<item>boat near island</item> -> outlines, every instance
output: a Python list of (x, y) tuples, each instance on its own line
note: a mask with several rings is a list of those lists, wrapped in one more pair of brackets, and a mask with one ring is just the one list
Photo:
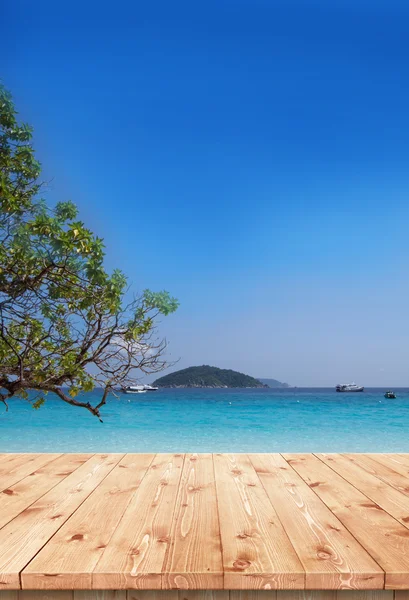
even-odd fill
[(150, 385), (144, 384), (146, 385), (129, 386), (123, 389), (124, 393), (129, 394), (136, 394), (149, 392), (158, 390), (158, 387), (155, 387)]
[(358, 385), (354, 383), (350, 383), (348, 384), (338, 384), (335, 388), (337, 392), (361, 392), (365, 391), (363, 386), (358, 386)]

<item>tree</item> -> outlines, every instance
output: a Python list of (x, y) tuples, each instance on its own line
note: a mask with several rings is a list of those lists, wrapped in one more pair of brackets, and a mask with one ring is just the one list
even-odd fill
[[(43, 186), (40, 180), (41, 167), (34, 154), (31, 128), (25, 124), (19, 124), (11, 95), (0, 86), (0, 401), (7, 405), (9, 398), (18, 397), (30, 400), (36, 409), (43, 404), (47, 393), (54, 393), (67, 404), (85, 408), (100, 419), (100, 409), (105, 403), (109, 393), (136, 381), (135, 372), (156, 373), (165, 367), (164, 352), (167, 343), (156, 338), (156, 323), (159, 314), (167, 315), (177, 309), (178, 302), (165, 291), (157, 293), (147, 290), (127, 303), (129, 292), (126, 278), (119, 269), (108, 275), (104, 268), (104, 244), (78, 219), (76, 206), (70, 202), (60, 202), (51, 210), (39, 196)], [(79, 397), (80, 392), (90, 391), (97, 387), (102, 387), (101, 397), (95, 406)], [(36, 390), (34, 400), (28, 390)]]

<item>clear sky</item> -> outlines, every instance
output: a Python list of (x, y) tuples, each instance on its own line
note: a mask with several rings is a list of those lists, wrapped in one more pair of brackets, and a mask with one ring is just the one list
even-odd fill
[(409, 385), (409, 169), (409, 3), (405, 0), (232, 0), (123, 2), (17, 0), (3, 3), (1, 47), (3, 81), (13, 93), (22, 117), (35, 127), (35, 144), (50, 186), (49, 201), (72, 199), (80, 206), (82, 218), (106, 241), (109, 267), (122, 267), (136, 288), (167, 289), (179, 298), (182, 307), (160, 327), (170, 342), (170, 359), (180, 358), (178, 368), (204, 363), (286, 381), (298, 386), (331, 385), (350, 379), (365, 385)]

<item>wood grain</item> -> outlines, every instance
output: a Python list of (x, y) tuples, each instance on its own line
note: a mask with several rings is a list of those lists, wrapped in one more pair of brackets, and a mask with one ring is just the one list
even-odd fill
[(29, 590), (20, 590), (18, 593), (18, 600), (73, 600), (73, 592), (68, 590), (64, 591), (51, 591)]
[(344, 454), (351, 460), (358, 464), (369, 473), (375, 476), (389, 486), (394, 488), (409, 496), (409, 468), (407, 468), (399, 462), (399, 455), (361, 454)]
[(126, 591), (118, 590), (117, 591), (111, 590), (93, 590), (95, 591), (85, 590), (81, 591), (75, 590), (73, 593), (73, 600), (127, 600), (127, 595)]
[(180, 591), (161, 590), (157, 591), (138, 590), (120, 591), (109, 590), (63, 591), (30, 591), (0, 591), (0, 600), (338, 600), (409, 600), (409, 591), (388, 591), (382, 590), (370, 591), (366, 590), (358, 591), (317, 591), (313, 590), (285, 591), (261, 591), (257, 590), (225, 591), (216, 590)]
[(305, 572), (265, 491), (247, 455), (236, 455), (216, 454), (214, 458), (222, 547), (223, 563), (225, 576), (224, 589), (303, 589), (305, 582)]
[(389, 485), (369, 471), (365, 464), (360, 461), (357, 461), (354, 455), (332, 455), (332, 460), (328, 462), (326, 456), (317, 454), (318, 458), (322, 458), (330, 467), (374, 502), (409, 529), (409, 496)]
[(116, 529), (131, 498), (145, 475), (155, 455), (142, 454), (136, 455), (129, 454), (121, 460), (51, 540), (39, 553), (23, 572), (24, 587), (33, 588), (52, 589), (56, 587), (72, 589), (92, 589), (92, 573)]
[(0, 458), (0, 492), (14, 485), (18, 482), (46, 464), (61, 456), (61, 454), (3, 454)]
[(400, 453), (396, 454), (384, 454), (391, 459), (393, 459), (404, 466), (408, 469), (409, 469), (409, 453)]
[[(358, 455), (238, 454), (78, 455), (1, 454), (0, 459), (0, 481), (8, 485), (0, 491), (0, 600), (348, 600), (394, 600), (409, 600), (409, 459), (409, 455)], [(408, 590), (404, 595), (388, 590)]]
[(186, 456), (173, 518), (170, 533), (171, 542), (169, 546), (163, 570), (163, 587), (167, 589), (223, 589), (223, 569), (218, 511), (214, 473), (213, 459), (211, 454), (190, 454)]
[(165, 591), (161, 590), (129, 590), (126, 592), (127, 596), (127, 600), (179, 600), (179, 596), (178, 591), (174, 591), (168, 590)]
[(19, 594), (20, 592), (16, 590), (17, 591), (10, 590), (6, 590), (8, 591), (0, 591), (0, 600), (18, 600)]
[(258, 454), (249, 456), (260, 479), (294, 547), (306, 572), (305, 588), (310, 589), (378, 589), (384, 587), (384, 572), (305, 482), (287, 463), (282, 456), (275, 454)]
[[(70, 516), (119, 461), (123, 455), (96, 455), (84, 463), (81, 455), (75, 455), (79, 465), (77, 469), (33, 504), (24, 510), (12, 521), (0, 530), (0, 584), (2, 589), (16, 589), (20, 587), (20, 580), (19, 575), (23, 569), (33, 557)], [(24, 577), (22, 573), (21, 578), (22, 587), (24, 588)]]
[(366, 591), (361, 590), (352, 592), (343, 591), (337, 592), (337, 600), (394, 600), (394, 591), (388, 590), (378, 590)]
[[(229, 600), (229, 591), (219, 590), (184, 590), (179, 592), (178, 596), (178, 600)], [(166, 593), (165, 591), (161, 593)]]
[[(397, 589), (408, 586), (409, 560), (409, 533), (407, 529), (356, 488), (339, 475), (320, 459), (312, 455), (298, 455), (284, 454), (285, 458), (344, 525), (377, 562), (385, 572), (385, 588), (390, 589)], [(330, 465), (337, 455), (327, 455), (325, 459)]]
[[(337, 600), (337, 594), (340, 593), (333, 590), (329, 591), (302, 590), (298, 591), (277, 591), (277, 600)], [(354, 592), (348, 591), (342, 593), (349, 595)]]
[[(281, 591), (279, 592), (275, 590), (235, 590), (229, 592), (230, 596), (230, 600), (277, 600), (279, 594), (284, 594), (287, 592)], [(303, 593), (295, 590), (288, 593), (294, 594), (294, 600), (296, 600), (297, 594)], [(290, 598), (287, 600), (291, 600)]]
[(170, 535), (177, 494), (185, 455), (177, 454), (160, 454), (155, 458), (137, 491), (134, 495), (109, 543), (93, 572), (93, 589), (160, 589), (162, 585), (162, 572), (166, 553), (171, 540)]
[(54, 460), (40, 466), (19, 482), (6, 488), (2, 493), (0, 507), (0, 528), (6, 524), (46, 493), (81, 465), (91, 458), (92, 455), (88, 454), (74, 455), (67, 454), (60, 456)]

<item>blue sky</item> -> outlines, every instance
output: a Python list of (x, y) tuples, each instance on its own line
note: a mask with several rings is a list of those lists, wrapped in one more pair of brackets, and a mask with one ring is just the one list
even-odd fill
[(331, 385), (352, 378), (366, 385), (409, 385), (408, 250), (409, 62), (408, 3), (403, 1), (325, 0), (224, 0), (200, 2), (63, 2), (16, 0), (2, 9), (7, 28), (1, 39), (2, 79), (14, 94), (21, 116), (35, 127), (35, 145), (50, 183), (49, 200), (71, 199), (79, 205), (82, 217), (106, 242), (109, 268), (122, 267), (135, 288), (168, 289), (181, 300), (180, 310), (160, 326), (169, 341), (169, 359), (180, 358), (179, 367), (205, 363), (287, 381), (296, 385)]

